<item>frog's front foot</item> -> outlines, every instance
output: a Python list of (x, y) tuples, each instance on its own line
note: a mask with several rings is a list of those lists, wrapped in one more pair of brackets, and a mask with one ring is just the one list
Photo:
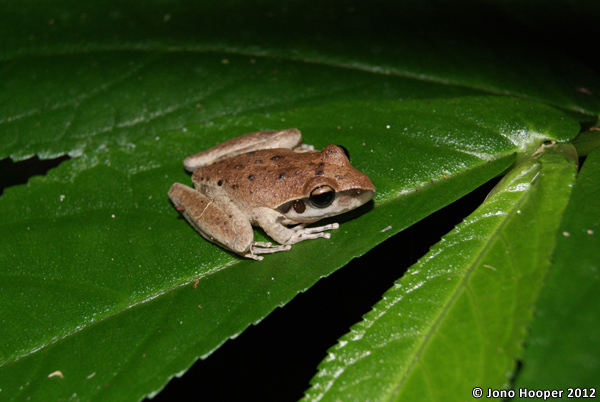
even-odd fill
[(269, 242), (262, 242), (254, 241), (250, 248), (250, 252), (244, 255), (244, 257), (249, 258), (260, 261), (264, 258), (264, 257), (257, 254), (269, 254), (284, 251), (290, 250), (291, 246), (287, 245), (274, 246)]
[(332, 234), (328, 233), (324, 233), (325, 231), (339, 228), (339, 223), (333, 223), (323, 226), (306, 228), (305, 225), (307, 224), (301, 224), (291, 229), (292, 235), (290, 239), (286, 241), (286, 244), (292, 244), (307, 240), (319, 238), (330, 238)]

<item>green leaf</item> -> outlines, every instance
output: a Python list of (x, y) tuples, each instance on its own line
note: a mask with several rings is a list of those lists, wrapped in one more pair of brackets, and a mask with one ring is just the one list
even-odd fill
[[(194, 129), (211, 130), (210, 134), (195, 133), (186, 150), (178, 149), (172, 153), (181, 159), (181, 152), (191, 153), (242, 132), (236, 128), (239, 115), (267, 114), (334, 101), (381, 99), (396, 99), (409, 93), (418, 98), (473, 94), (471, 90), (454, 89), (399, 77), (384, 77), (365, 72), (336, 67), (312, 65), (300, 62), (222, 53), (196, 53), (192, 52), (158, 53), (133, 51), (51, 56), (26, 56), (6, 63), (2, 80), (6, 89), (2, 91), (0, 115), (0, 156), (20, 160), (36, 154), (45, 159), (68, 153), (72, 156), (89, 155), (110, 151), (115, 147), (124, 148), (136, 146), (142, 140), (148, 142), (161, 135), (164, 141), (154, 144), (160, 149), (165, 148), (165, 131)], [(249, 124), (249, 131), (255, 131), (257, 126)], [(289, 126), (279, 119), (277, 126)], [(310, 82), (302, 83), (309, 76)]]
[(306, 401), (351, 400), (393, 401), (429, 400), (460, 401), (469, 398), (474, 387), (496, 389), (507, 387), (520, 353), (526, 327), (532, 317), (531, 307), (542, 286), (554, 247), (555, 235), (570, 194), (576, 171), (576, 161), (559, 153), (547, 153), (540, 158), (525, 161), (504, 177), (490, 197), (470, 216), (450, 233), (387, 291), (380, 302), (331, 349), (305, 398)]
[[(493, 9), (472, 7), (464, 14), (453, 6), (346, 2), (343, 9), (329, 0), (307, 7), (303, 1), (250, 3), (179, 0), (118, 3), (26, 0), (0, 3), (0, 156), (20, 160), (36, 155), (47, 159), (68, 153), (72, 158), (44, 177), (33, 177), (26, 186), (9, 187), (0, 199), (0, 237), (0, 281), (0, 394), (13, 400), (75, 398), (86, 400), (138, 399), (161, 388), (169, 379), (317, 281), (405, 227), (458, 198), (507, 169), (516, 157), (529, 155), (545, 140), (569, 141), (579, 130), (575, 121), (552, 108), (532, 102), (481, 96), (499, 94), (538, 100), (562, 109), (584, 122), (595, 120), (600, 110), (598, 76), (582, 64), (527, 36), (522, 27), (491, 35), (506, 22)], [(308, 142), (320, 147), (332, 142), (350, 147), (355, 165), (370, 175), (378, 189), (374, 206), (342, 218), (342, 226), (330, 241), (313, 241), (257, 264), (241, 260), (202, 239), (176, 215), (165, 194), (173, 181), (190, 182), (180, 164), (183, 157), (245, 132), (299, 126)], [(314, 266), (315, 254), (322, 256), (323, 264)], [(64, 375), (47, 377), (58, 370)]]
[[(528, 26), (515, 25), (505, 10), (500, 14), (496, 7), (484, 5), (464, 7), (442, 1), (428, 1), (421, 3), (381, 1), (374, 3), (351, 1), (341, 6), (335, 1), (322, 1), (307, 8), (305, 1), (246, 3), (232, 0), (217, 3), (188, 0), (169, 1), (149, 0), (141, 8), (138, 2), (130, 1), (108, 4), (98, 1), (78, 4), (68, 0), (47, 1), (31, 0), (25, 2), (4, 2), (0, 7), (0, 37), (4, 38), (0, 58), (5, 61), (4, 74), (17, 74), (22, 64), (42, 67), (52, 58), (63, 59), (67, 74), (73, 69), (67, 64), (70, 56), (98, 59), (93, 69), (103, 69), (101, 61), (121, 56), (131, 57), (132, 67), (125, 72), (135, 78), (137, 69), (145, 67), (137, 61), (155, 57), (160, 60), (179, 59), (201, 54), (221, 59), (243, 55), (259, 60), (280, 58), (284, 63), (294, 61), (300, 68), (314, 66), (324, 69), (351, 70), (387, 79), (393, 76), (444, 87), (448, 91), (461, 91), (518, 96), (548, 103), (567, 110), (596, 118), (600, 113), (600, 83), (596, 72), (548, 47), (544, 39), (532, 36)], [(517, 17), (526, 13), (537, 15), (545, 8), (532, 2), (520, 7)], [(410, 87), (402, 91), (402, 98), (436, 97), (435, 93), (428, 94), (411, 91)], [(383, 86), (380, 96), (386, 97), (399, 89), (397, 85)], [(313, 82), (308, 74), (293, 91)], [(546, 2), (546, 9), (562, 6), (562, 2)], [(45, 75), (38, 74), (26, 88), (36, 88), (35, 81)], [(194, 74), (181, 74), (177, 79), (186, 81)], [(220, 80), (213, 80), (208, 88), (221, 85)], [(106, 83), (110, 85), (114, 74), (108, 73)], [(77, 74), (71, 74), (65, 84), (71, 79), (77, 80)], [(291, 95), (280, 92), (283, 100)], [(174, 68), (173, 75), (184, 72)], [(172, 91), (187, 87), (173, 86)], [(269, 75), (273, 69), (263, 69)], [(120, 68), (113, 71), (118, 77)], [(564, 11), (558, 17), (565, 19)], [(282, 65), (277, 71), (286, 71)]]
[(575, 146), (578, 155), (582, 156), (586, 156), (596, 148), (600, 147), (600, 129), (590, 129), (592, 130), (583, 131), (576, 137), (572, 140), (572, 144)]
[(536, 306), (536, 315), (523, 358), (523, 364), (515, 385), (515, 389), (562, 389), (566, 398), (568, 388), (596, 388), (600, 366), (600, 348), (598, 312), (600, 305), (600, 298), (597, 291), (600, 286), (600, 193), (598, 187), (600, 180), (600, 149), (596, 149), (587, 158), (579, 175), (560, 227), (557, 234), (556, 249), (545, 287)]
[[(238, 116), (236, 130), (273, 127), (282, 123), (305, 128), (306, 140), (320, 147), (326, 142), (343, 143), (351, 150), (356, 167), (370, 175), (378, 189), (374, 209), (358, 211), (328, 240), (318, 240), (296, 245), (288, 252), (270, 256), (260, 263), (242, 260), (203, 240), (179, 217), (165, 195), (172, 182), (190, 180), (181, 167), (181, 157), (216, 139), (209, 136), (222, 130), (221, 118), (186, 131), (166, 132), (130, 147), (102, 148), (62, 164), (45, 177), (33, 178), (28, 185), (8, 189), (0, 200), (1, 235), (16, 240), (0, 244), (2, 338), (3, 342), (0, 382), (12, 400), (35, 396), (57, 398), (78, 394), (90, 400), (135, 399), (162, 387), (173, 375), (184, 370), (195, 361), (316, 282), (395, 233), (454, 200), (508, 168), (517, 152), (530, 151), (546, 139), (565, 141), (576, 135), (578, 124), (551, 108), (525, 101), (491, 97), (432, 101), (331, 103), (321, 106), (265, 115)], [(46, 378), (58, 369), (64, 377)], [(323, 263), (313, 264), (316, 253)], [(201, 130), (207, 137), (196, 137)]]

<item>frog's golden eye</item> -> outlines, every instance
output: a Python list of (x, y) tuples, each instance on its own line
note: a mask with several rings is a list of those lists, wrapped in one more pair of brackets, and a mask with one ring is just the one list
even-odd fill
[(312, 205), (317, 208), (324, 208), (332, 204), (335, 198), (335, 192), (330, 186), (324, 185), (316, 188), (310, 193), (309, 200)]

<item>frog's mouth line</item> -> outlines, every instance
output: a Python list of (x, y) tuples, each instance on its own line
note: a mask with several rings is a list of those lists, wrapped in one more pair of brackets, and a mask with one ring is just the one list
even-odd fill
[(336, 203), (338, 207), (336, 212), (334, 213), (335, 215), (346, 212), (359, 207), (370, 201), (374, 195), (374, 190), (365, 190), (357, 189), (355, 190), (349, 190), (336, 194)]
[(277, 208), (278, 211), (294, 222), (305, 223), (311, 223), (326, 218), (342, 214), (357, 208), (370, 201), (374, 195), (374, 190), (369, 190), (353, 189), (336, 193), (335, 199), (332, 204), (325, 208), (319, 208), (312, 205), (309, 197), (299, 199), (286, 202)]

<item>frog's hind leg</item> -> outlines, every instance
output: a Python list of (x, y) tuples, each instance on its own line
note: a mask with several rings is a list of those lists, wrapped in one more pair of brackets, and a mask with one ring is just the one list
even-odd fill
[(169, 197), (177, 209), (192, 227), (208, 240), (239, 254), (243, 254), (249, 250), (253, 241), (253, 231), (251, 225), (235, 205), (226, 205), (225, 208), (199, 192), (189, 187), (179, 183), (174, 183), (169, 191)]
[(270, 253), (287, 250), (290, 246), (271, 247), (271, 243), (254, 242), (254, 235), (252, 227), (248, 219), (235, 204), (226, 199), (213, 200), (201, 193), (189, 187), (179, 183), (174, 183), (169, 191), (169, 197), (176, 208), (184, 217), (186, 221), (206, 239), (217, 244), (242, 256), (258, 260), (264, 259), (259, 254)]
[(291, 128), (293, 129), (254, 132), (237, 137), (202, 152), (187, 157), (184, 161), (184, 166), (186, 170), (191, 172), (199, 167), (209, 165), (218, 160), (232, 157), (247, 152), (262, 149), (289, 148), (287, 149), (311, 150), (315, 148), (302, 144), (302, 137), (299, 129)]

